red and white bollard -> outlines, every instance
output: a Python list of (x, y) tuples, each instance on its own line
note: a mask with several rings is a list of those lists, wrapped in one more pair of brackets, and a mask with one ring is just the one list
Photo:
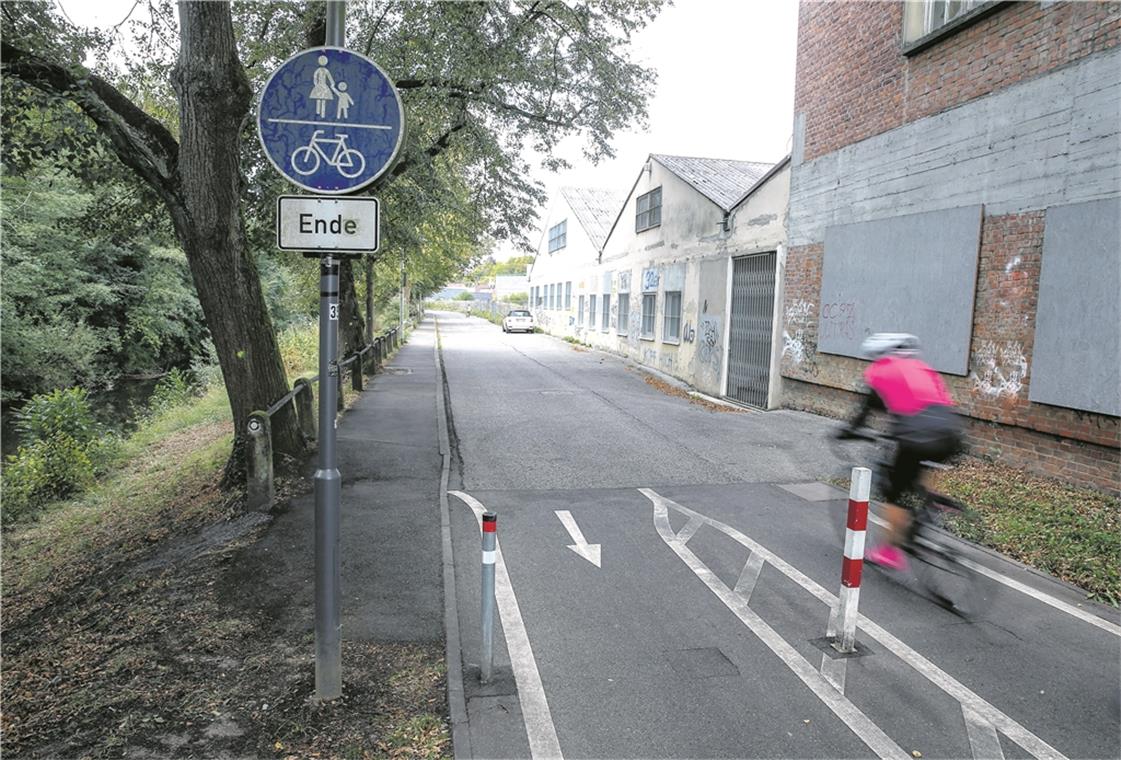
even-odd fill
[(868, 468), (857, 467), (852, 470), (847, 516), (846, 534), (842, 567), (842, 583), (835, 612), (830, 617), (827, 635), (832, 641), (832, 646), (840, 652), (849, 653), (855, 651), (855, 638), (861, 577), (862, 572), (870, 490), (871, 472)]
[(480, 679), (483, 684), (489, 682), (492, 674), (493, 644), (493, 624), (495, 601), (495, 576), (497, 515), (491, 512), (484, 512), (482, 516), (482, 583), (481, 606), (482, 648), (480, 660)]

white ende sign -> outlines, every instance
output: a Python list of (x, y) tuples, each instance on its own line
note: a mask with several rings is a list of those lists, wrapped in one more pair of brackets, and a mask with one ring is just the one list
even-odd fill
[(281, 250), (316, 251), (339, 253), (372, 253), (377, 251), (379, 246), (379, 203), (376, 198), (368, 197), (341, 198), (308, 196), (279, 196), (277, 203), (277, 245)]

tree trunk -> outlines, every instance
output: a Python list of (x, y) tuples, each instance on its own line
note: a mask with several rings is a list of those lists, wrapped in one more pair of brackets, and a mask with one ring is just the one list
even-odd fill
[(346, 259), (341, 262), (340, 271), (340, 287), (339, 291), (340, 319), (339, 325), (340, 335), (340, 351), (344, 357), (361, 349), (364, 344), (364, 320), (361, 314), (359, 302), (357, 295), (352, 260)]
[[(253, 258), (248, 250), (240, 204), (240, 136), (250, 109), (251, 89), (237, 54), (228, 2), (179, 2), (181, 48), (172, 82), (179, 97), (181, 134), (177, 176), (182, 205), (171, 209), (177, 235), (186, 253), (206, 321), (216, 348), (233, 412), (235, 445), (226, 479), (240, 475), (243, 467), (240, 455), (250, 412), (265, 409), (288, 391), (286, 375)], [(304, 449), (290, 404), (272, 418), (273, 449), (276, 453), (298, 456)]]

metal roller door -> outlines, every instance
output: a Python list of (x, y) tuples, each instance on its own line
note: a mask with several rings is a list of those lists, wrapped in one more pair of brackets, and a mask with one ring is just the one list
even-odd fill
[(767, 408), (773, 341), (773, 313), (775, 292), (776, 252), (734, 258), (730, 320), (727, 383), (727, 397), (760, 408)]

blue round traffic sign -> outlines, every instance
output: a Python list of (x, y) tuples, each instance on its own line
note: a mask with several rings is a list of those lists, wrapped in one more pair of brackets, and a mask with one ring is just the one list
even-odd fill
[(306, 49), (284, 62), (269, 78), (260, 96), (258, 112), (258, 132), (264, 151), (276, 169), (294, 184), (315, 193), (336, 194), (355, 191), (371, 183), (393, 164), (404, 134), (404, 113), (396, 88), (380, 68), (363, 55), (336, 46)]

